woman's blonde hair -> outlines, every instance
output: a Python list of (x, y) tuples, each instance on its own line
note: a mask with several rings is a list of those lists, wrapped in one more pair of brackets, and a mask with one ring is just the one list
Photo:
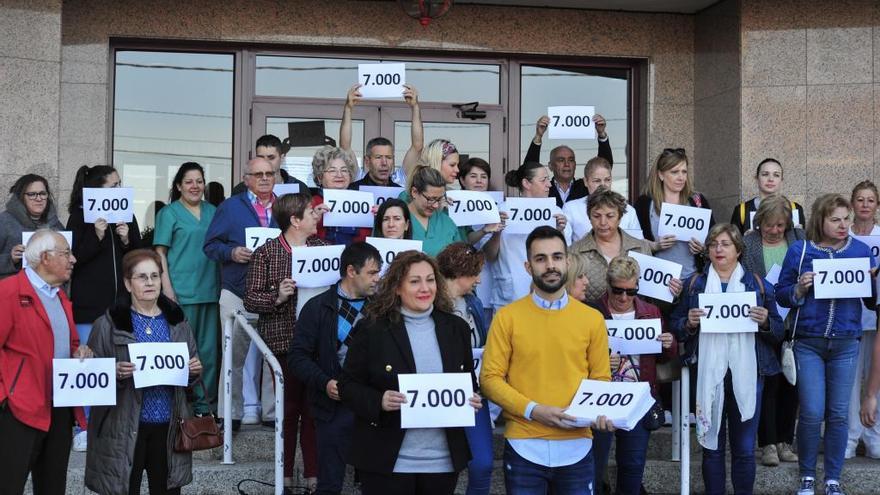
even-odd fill
[(834, 210), (841, 207), (846, 209), (851, 212), (851, 204), (842, 195), (835, 193), (830, 193), (821, 196), (814, 201), (811, 208), (811, 213), (807, 224), (806, 235), (807, 239), (816, 242), (820, 242), (823, 237), (823, 225), (826, 218), (832, 214)]
[(436, 139), (432, 141), (423, 149), (418, 161), (418, 165), (422, 165), (427, 166), (441, 172), (441, 165), (443, 160), (453, 153), (458, 153), (457, 149), (451, 141), (444, 139)]
[(648, 196), (652, 199), (654, 208), (657, 214), (660, 214), (661, 206), (665, 199), (663, 184), (659, 177), (659, 173), (668, 171), (680, 164), (684, 162), (688, 168), (686, 184), (680, 193), (679, 203), (683, 205), (688, 204), (688, 200), (693, 192), (693, 187), (688, 157), (684, 149), (680, 148), (675, 149), (669, 148), (665, 148), (660, 154), (648, 175), (648, 180), (644, 192)]
[(632, 257), (625, 255), (621, 255), (612, 259), (609, 263), (606, 275), (606, 279), (609, 284), (614, 280), (624, 281), (625, 280), (638, 279), (640, 275), (640, 267), (637, 261)]
[(577, 279), (582, 275), (586, 274), (587, 270), (587, 258), (582, 253), (571, 251), (567, 253), (568, 261), (568, 266), (566, 286), (566, 291), (570, 294)]

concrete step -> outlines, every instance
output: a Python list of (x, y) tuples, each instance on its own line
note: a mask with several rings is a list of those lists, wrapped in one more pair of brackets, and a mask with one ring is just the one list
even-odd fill
[[(236, 463), (228, 466), (220, 464), (221, 448), (194, 454), (193, 482), (182, 490), (186, 494), (239, 494), (236, 486), (241, 480), (253, 479), (271, 483), (273, 479), (273, 432), (255, 426), (243, 428), (236, 436), (234, 447)], [(668, 460), (671, 449), (671, 428), (662, 428), (652, 433), (644, 479), (645, 488), (652, 494), (680, 494), (680, 463)], [(846, 461), (843, 482), (849, 495), (880, 494), (880, 461), (859, 457)], [(796, 463), (784, 463), (777, 467), (764, 467), (758, 462), (754, 494), (779, 494), (792, 493), (798, 481), (798, 468)], [(67, 484), (67, 494), (91, 494), (84, 486), (84, 468), (86, 455), (82, 453), (71, 453)], [(503, 444), (503, 427), (495, 431), (495, 445), (496, 459), (492, 482), (492, 494), (504, 494), (504, 483), (501, 456)], [(692, 451), (690, 471), (691, 493), (702, 493), (701, 452), (696, 442), (692, 437)], [(272, 488), (252, 483), (244, 483), (241, 488), (247, 494), (274, 494)], [(353, 483), (353, 470), (349, 467), (344, 493), (355, 495), (359, 493)], [(607, 476), (612, 483), (616, 475), (616, 466), (612, 449)], [(467, 471), (461, 474), (456, 493), (464, 494), (467, 486)], [(302, 473), (301, 455), (298, 451), (296, 473)], [(818, 479), (823, 480), (822, 459), (820, 455)], [(141, 493), (148, 494), (145, 480)], [(734, 492), (732, 486), (728, 483), (728, 493)]]
[[(216, 461), (194, 460), (193, 473), (193, 482), (181, 491), (185, 494), (238, 494), (237, 485), (241, 480), (253, 479), (271, 483), (273, 479), (273, 467), (270, 461), (246, 461), (227, 466)], [(843, 482), (849, 495), (875, 495), (880, 493), (880, 461), (860, 457), (846, 461)], [(784, 463), (777, 467), (766, 467), (758, 464), (754, 494), (759, 495), (771, 495), (792, 493), (798, 481), (797, 463)], [(648, 460), (645, 471), (644, 482), (647, 492), (656, 495), (681, 493), (680, 463), (664, 460)], [(85, 489), (83, 481), (85, 458), (85, 453), (71, 453), (66, 493), (73, 495), (93, 493)], [(690, 469), (691, 483), (690, 493), (703, 493), (700, 456), (696, 455), (692, 460)], [(493, 474), (491, 494), (496, 495), (505, 494), (502, 461), (496, 460)], [(243, 483), (240, 488), (247, 494), (272, 494), (273, 488), (252, 483)], [(349, 468), (343, 493), (355, 495), (359, 493), (353, 483), (353, 470)], [(467, 486), (467, 471), (460, 475), (456, 494), (464, 494)], [(609, 465), (608, 476), (612, 483), (616, 475), (616, 466), (612, 456)], [(818, 479), (822, 479), (822, 460), (820, 456)], [(301, 457), (297, 456), (297, 472), (301, 473)], [(141, 494), (148, 494), (146, 480), (142, 487)], [(728, 483), (728, 493), (733, 493), (733, 487)], [(29, 487), (25, 493), (31, 494)]]
[[(253, 426), (242, 426), (241, 430), (234, 435), (233, 448), (233, 456), (236, 461), (247, 461), (272, 460), (274, 455), (274, 432), (258, 425)], [(672, 444), (672, 427), (663, 427), (651, 433), (647, 455), (647, 459), (666, 460), (671, 460)], [(502, 459), (504, 444), (504, 425), (496, 427), (494, 432), (493, 449), (495, 459)], [(215, 449), (194, 453), (194, 459), (207, 460), (222, 460), (222, 447)], [(692, 430), (690, 446), (692, 455), (698, 453), (700, 449)]]

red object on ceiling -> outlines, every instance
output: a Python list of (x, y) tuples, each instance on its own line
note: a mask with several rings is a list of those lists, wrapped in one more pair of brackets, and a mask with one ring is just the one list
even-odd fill
[(398, 0), (399, 5), (409, 16), (419, 20), (420, 24), (426, 27), (430, 24), (431, 20), (440, 17), (449, 11), (453, 5), (454, 0)]

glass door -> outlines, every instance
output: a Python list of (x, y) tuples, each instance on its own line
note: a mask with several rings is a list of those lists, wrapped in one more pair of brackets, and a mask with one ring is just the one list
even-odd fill
[[(485, 117), (473, 120), (461, 117), (457, 108), (447, 104), (423, 104), (420, 109), (424, 130), (424, 143), (426, 147), (434, 139), (447, 139), (455, 145), (464, 160), (468, 157), (479, 157), (489, 162), (492, 168), (491, 189), (502, 190), (505, 167), (504, 117), (501, 107), (495, 106), (479, 109), (485, 111)], [(383, 108), (381, 114), (381, 123), (382, 135), (391, 136), (395, 145), (396, 163), (402, 164), (403, 158), (411, 143), (411, 113), (409, 107), (395, 107)], [(457, 189), (458, 183), (451, 186)]]

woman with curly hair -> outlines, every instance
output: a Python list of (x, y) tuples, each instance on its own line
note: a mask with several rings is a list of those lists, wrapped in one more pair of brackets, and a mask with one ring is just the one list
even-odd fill
[[(460, 471), (468, 465), (469, 450), (464, 427), (402, 429), (400, 409), (406, 404), (407, 396), (399, 391), (398, 374), (470, 372), (476, 389), (468, 324), (450, 312), (452, 307), (443, 278), (435, 261), (423, 252), (407, 251), (398, 255), (389, 267), (376, 295), (365, 310), (365, 317), (355, 327), (338, 386), (342, 402), (355, 413), (355, 422), (348, 462), (359, 470), (363, 495), (386, 494), (453, 494)], [(482, 407), (481, 398), (475, 393), (469, 401), (476, 411)]]

